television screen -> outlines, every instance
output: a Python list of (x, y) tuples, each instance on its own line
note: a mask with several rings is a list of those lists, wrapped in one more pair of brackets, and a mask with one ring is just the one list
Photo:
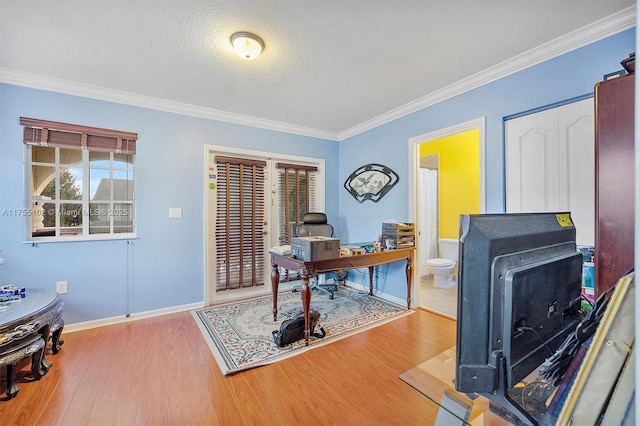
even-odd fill
[(580, 309), (582, 270), (582, 256), (576, 249), (575, 238), (576, 232), (569, 213), (517, 213), (503, 214), (460, 215), (460, 232), (455, 389), (461, 392), (497, 395), (496, 401), (505, 403), (506, 388), (511, 388), (541, 365), (546, 358), (550, 357), (580, 322)]

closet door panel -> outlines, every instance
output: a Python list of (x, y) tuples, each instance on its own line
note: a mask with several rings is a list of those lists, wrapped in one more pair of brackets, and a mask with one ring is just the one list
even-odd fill
[(559, 200), (558, 188), (557, 143), (557, 113), (551, 109), (511, 120), (506, 123), (506, 137), (505, 154), (506, 160), (507, 212), (540, 212), (557, 208)]
[(594, 113), (593, 98), (567, 105), (559, 108), (559, 128), (560, 166), (567, 172), (560, 175), (565, 178), (560, 183), (563, 188), (564, 197), (561, 204), (570, 211), (577, 230), (577, 244), (594, 246), (595, 210), (595, 174), (594, 170), (595, 160), (594, 135)]
[(576, 240), (579, 245), (594, 245), (594, 124), (593, 98), (567, 104), (507, 121), (505, 125), (506, 197), (507, 212), (539, 212), (570, 211), (576, 227), (577, 235)]

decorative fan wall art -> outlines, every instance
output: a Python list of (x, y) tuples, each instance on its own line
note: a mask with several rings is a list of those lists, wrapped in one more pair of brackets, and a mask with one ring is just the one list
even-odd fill
[(347, 179), (344, 184), (345, 189), (360, 203), (366, 200), (378, 201), (398, 182), (399, 178), (397, 174), (391, 169), (383, 165), (372, 163), (363, 166), (355, 170)]

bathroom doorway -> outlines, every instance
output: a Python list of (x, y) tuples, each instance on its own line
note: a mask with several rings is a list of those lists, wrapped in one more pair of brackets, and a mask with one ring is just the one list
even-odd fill
[(412, 173), (409, 190), (414, 196), (410, 201), (409, 211), (413, 213), (417, 231), (416, 279), (413, 296), (420, 307), (454, 319), (457, 313), (457, 262), (452, 270), (450, 284), (448, 274), (446, 280), (447, 285), (442, 285), (442, 278), (438, 278), (439, 283), (435, 283), (431, 268), (427, 268), (427, 261), (437, 258), (443, 258), (457, 261), (457, 248), (451, 249), (451, 242), (457, 245), (459, 214), (484, 213), (484, 132), (484, 118), (419, 136), (410, 139), (410, 157)]
[(438, 195), (438, 181), (440, 153), (420, 156), (420, 167), (419, 174), (421, 199), (420, 208), (419, 237), (421, 265), (419, 273), (420, 281), (420, 306), (448, 317), (455, 318), (457, 313), (457, 287), (455, 283), (455, 271), (450, 275), (446, 274), (441, 278), (442, 284), (436, 285), (435, 278), (428, 264), (432, 259), (453, 257), (442, 254), (439, 244)]

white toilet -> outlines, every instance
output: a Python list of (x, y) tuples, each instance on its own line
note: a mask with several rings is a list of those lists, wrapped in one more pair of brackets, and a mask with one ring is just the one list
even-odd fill
[(458, 258), (458, 239), (447, 239), (443, 238), (438, 240), (438, 246), (439, 258), (428, 259), (426, 263), (428, 272), (434, 275), (433, 286), (436, 288), (448, 288), (455, 285), (454, 272)]

